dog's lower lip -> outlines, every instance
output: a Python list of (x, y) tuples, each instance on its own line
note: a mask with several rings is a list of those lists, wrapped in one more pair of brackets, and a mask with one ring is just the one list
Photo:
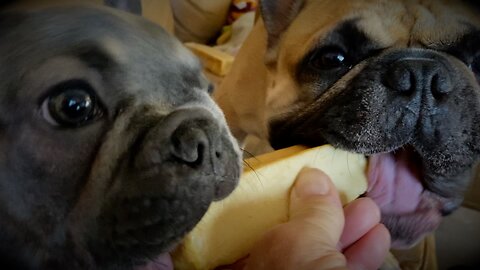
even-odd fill
[(382, 215), (382, 221), (392, 233), (392, 247), (401, 249), (409, 247), (414, 244), (426, 234), (438, 227), (442, 218), (441, 210), (443, 207), (444, 202), (439, 196), (424, 188), (422, 183), (423, 173), (423, 169), (421, 163), (421, 157), (416, 153), (412, 147), (405, 147), (394, 152), (378, 154), (370, 156), (367, 174), (369, 186), (365, 196), (370, 198), (377, 204), (381, 211)]

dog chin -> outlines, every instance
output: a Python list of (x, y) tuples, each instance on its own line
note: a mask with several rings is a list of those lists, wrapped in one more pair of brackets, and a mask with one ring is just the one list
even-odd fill
[(423, 170), (420, 157), (412, 148), (407, 146), (399, 150), (388, 153), (377, 154), (369, 156), (369, 163), (367, 173), (369, 183), (369, 187), (365, 195), (374, 200), (381, 210), (382, 214), (382, 222), (389, 228), (392, 238), (392, 247), (401, 249), (410, 247), (415, 244), (427, 234), (435, 230), (439, 225), (443, 216), (448, 214), (458, 207), (460, 202), (458, 199), (441, 197), (425, 188), (422, 183), (423, 175)]

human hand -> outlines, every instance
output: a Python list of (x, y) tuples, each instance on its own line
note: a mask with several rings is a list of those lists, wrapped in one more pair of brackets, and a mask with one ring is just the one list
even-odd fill
[(329, 178), (323, 172), (313, 169), (304, 169), (300, 173), (292, 190), (290, 205), (290, 220), (286, 223), (277, 226), (267, 233), (256, 245), (248, 258), (240, 264), (235, 265), (233, 269), (255, 270), (268, 269), (295, 269), (304, 270), (313, 269), (317, 270), (330, 269), (378, 269), (386, 256), (390, 246), (390, 236), (388, 230), (380, 223), (380, 211), (373, 201), (367, 198), (361, 198), (356, 200), (342, 209), (338, 193)]
[[(248, 258), (228, 267), (222, 267), (218, 269), (245, 270), (260, 270), (264, 269), (275, 270), (291, 269), (308, 270), (312, 269), (319, 270), (344, 269), (361, 270), (378, 269), (386, 256), (390, 246), (390, 237), (387, 229), (380, 223), (380, 213), (378, 208), (372, 200), (367, 198), (359, 198), (342, 209), (338, 193), (327, 175), (317, 169), (303, 169), (298, 176), (290, 197), (290, 221), (277, 226), (267, 233), (254, 247)], [(154, 269), (170, 270), (174, 268), (169, 257), (164, 256), (162, 263), (156, 262), (154, 268), (146, 268), (141, 270)]]

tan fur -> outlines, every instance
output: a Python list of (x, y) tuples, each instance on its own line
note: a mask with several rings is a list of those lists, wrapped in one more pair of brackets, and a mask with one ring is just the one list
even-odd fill
[(270, 119), (297, 106), (302, 106), (302, 100), (308, 98), (311, 93), (304, 93), (294, 81), (294, 68), (303, 56), (330, 30), (342, 21), (352, 18), (360, 18), (358, 25), (369, 37), (385, 47), (420, 47), (445, 44), (452, 42), (466, 30), (465, 22), (479, 24), (479, 17), (471, 7), (467, 7), (460, 1), (378, 0), (344, 1), (334, 0), (311, 0), (306, 2), (304, 7), (281, 38), (277, 51), (267, 53), (279, 53), (273, 65), (265, 66), (264, 61), (266, 50), (266, 31), (260, 19), (238, 55), (230, 74), (226, 77), (215, 94), (215, 99), (224, 111), (230, 126), (238, 140), (243, 141), (249, 133), (262, 139), (268, 139), (267, 124)]

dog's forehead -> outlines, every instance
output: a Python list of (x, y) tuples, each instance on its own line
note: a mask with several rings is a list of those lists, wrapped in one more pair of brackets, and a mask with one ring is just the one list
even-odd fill
[[(347, 0), (331, 1), (323, 1), (309, 0), (286, 33), (289, 37), (284, 39), (283, 45), (288, 54), (289, 62), (293, 64), (303, 57), (305, 53), (315, 46), (330, 33), (337, 30), (339, 25), (347, 21), (354, 21), (355, 26), (380, 48), (383, 47), (425, 45), (454, 42), (474, 27), (480, 28), (480, 17), (477, 9), (472, 8), (472, 4), (467, 1), (417, 0), (410, 1), (400, 0), (369, 0), (351, 1)], [(294, 46), (296, 50), (286, 49)]]
[[(370, 37), (385, 47), (400, 46), (419, 46), (436, 47), (447, 46), (470, 32), (474, 29), (480, 27), (480, 17), (477, 12), (473, 11), (471, 5), (464, 1), (418, 0), (416, 1), (391, 1), (393, 4), (387, 5), (383, 0), (381, 5), (368, 5), (363, 8), (359, 8), (359, 15), (358, 26)], [(352, 12), (354, 17), (356, 12)]]
[[(157, 53), (168, 55), (175, 54), (179, 49), (179, 42), (173, 39), (162, 29), (142, 18), (108, 8), (89, 5), (71, 5), (37, 8), (7, 10), (2, 16), (0, 23), (2, 23), (2, 32), (14, 27), (14, 31), (22, 34), (37, 42), (36, 45), (48, 44), (60, 51), (64, 47), (71, 48), (86, 41), (102, 46), (105, 39), (116, 40), (126, 49), (122, 52), (134, 57), (136, 52), (135, 47), (144, 43), (150, 43), (150, 47), (146, 46), (142, 49), (156, 50)], [(11, 39), (9, 43), (15, 43)]]
[[(88, 67), (102, 68), (107, 65), (115, 66), (115, 72), (107, 72), (101, 75), (118, 77), (112, 79), (123, 86), (116, 89), (115, 93), (108, 92), (121, 98), (127, 95), (139, 97), (158, 94), (160, 100), (172, 95), (172, 89), (179, 89), (188, 84), (198, 87), (205, 87), (205, 82), (201, 75), (201, 67), (199, 61), (186, 49), (180, 43), (159, 27), (139, 17), (106, 8), (101, 8), (85, 5), (76, 5), (27, 10), (10, 10), (2, 14), (0, 21), (0, 38), (9, 41), (0, 43), (0, 50), (4, 52), (1, 61), (16, 64), (16, 69), (0, 69), (1, 73), (10, 72), (6, 77), (15, 78), (22, 77), (28, 71), (47, 64), (54, 59), (58, 63), (58, 59), (71, 58), (83, 62)], [(51, 73), (63, 73), (61, 66)], [(175, 93), (182, 96), (181, 90)], [(139, 95), (142, 90), (146, 93)], [(48, 66), (55, 68), (55, 64)], [(15, 72), (20, 74), (11, 74)]]

